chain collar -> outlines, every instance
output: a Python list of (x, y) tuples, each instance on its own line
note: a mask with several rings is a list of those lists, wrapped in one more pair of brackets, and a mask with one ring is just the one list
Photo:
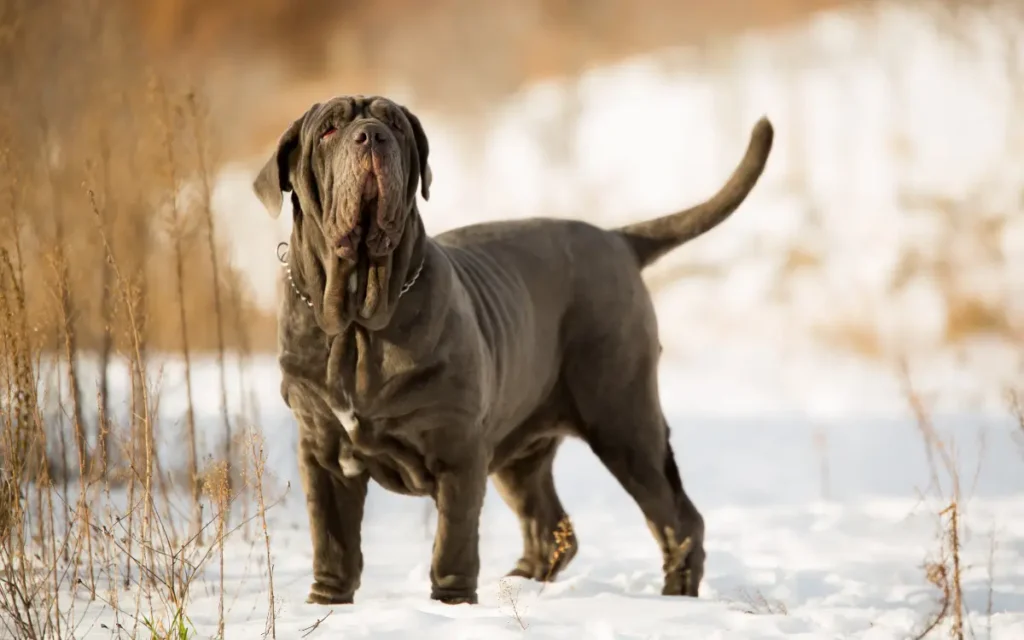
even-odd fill
[[(313, 304), (310, 298), (301, 292), (294, 281), (291, 268), (288, 262), (288, 243), (282, 242), (277, 245), (277, 257), (285, 271), (291, 287), (293, 291), (309, 308), (313, 309)], [(406, 294), (416, 283), (422, 272), (425, 260), (421, 260), (419, 265), (411, 277), (402, 287), (399, 293), (399, 298)]]

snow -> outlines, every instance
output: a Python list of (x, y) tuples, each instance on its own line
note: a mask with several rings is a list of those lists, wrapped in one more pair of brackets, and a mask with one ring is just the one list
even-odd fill
[[(996, 335), (956, 345), (945, 342), (948, 297), (941, 281), (926, 272), (894, 288), (894, 271), (908, 253), (955, 256), (963, 287), (992, 297), (1012, 312), (1024, 297), (1024, 227), (1018, 219), (1021, 166), (1011, 147), (1011, 101), (996, 26), (971, 14), (960, 20), (961, 41), (943, 36), (923, 13), (881, 5), (875, 12), (836, 12), (783, 31), (749, 36), (701, 67), (687, 51), (666, 52), (587, 72), (578, 83), (550, 82), (526, 88), (495, 112), (485, 136), (468, 140), (441, 114), (419, 113), (429, 129), (434, 185), (422, 212), (431, 232), (474, 221), (540, 215), (587, 218), (609, 226), (673, 210), (712, 194), (738, 161), (754, 120), (766, 112), (777, 126), (776, 147), (765, 176), (745, 205), (725, 225), (667, 258), (652, 276), (692, 269), (658, 288), (655, 299), (665, 348), (661, 390), (684, 483), (707, 520), (708, 564), (700, 600), (660, 597), (660, 556), (637, 507), (581, 443), (566, 443), (556, 461), (556, 483), (580, 540), (579, 554), (556, 584), (500, 580), (518, 556), (521, 541), (515, 517), (490, 490), (481, 524), (480, 606), (447, 607), (428, 600), (432, 522), (427, 502), (371, 489), (363, 531), (366, 568), (354, 606), (327, 608), (303, 604), (311, 578), (311, 553), (296, 457), (294, 422), (278, 395), (279, 374), (273, 357), (259, 358), (245, 370), (259, 409), (258, 425), (270, 443), (268, 464), (284, 502), (270, 510), (278, 638), (296, 638), (330, 612), (309, 638), (865, 638), (908, 638), (937, 608), (922, 565), (939, 551), (938, 524), (951, 487), (941, 468), (942, 492), (931, 486), (926, 452), (897, 374), (900, 356), (907, 356), (913, 380), (943, 435), (955, 442), (964, 492), (963, 584), (970, 627), (981, 637), (1024, 639), (1024, 451), (1005, 405), (1004, 389), (1020, 382), (1021, 351)], [(271, 224), (249, 190), (259, 159), (225, 171), (216, 199), (235, 242), (234, 256), (265, 305), (273, 306), (277, 274), (273, 246), (287, 235), (289, 214)], [(233, 536), (227, 546), (227, 638), (258, 638), (264, 633), (268, 597), (262, 543)], [(1001, 216), (1002, 263), (986, 259), (981, 244), (944, 226), (933, 201), (971, 198), (964, 223)], [(160, 442), (172, 464), (184, 417), (181, 362), (163, 361)], [(201, 359), (194, 373), (204, 451), (216, 452), (220, 421), (216, 370)], [(217, 619), (216, 568), (211, 565), (193, 593), (188, 611), (202, 638), (213, 637)], [(820, 339), (819, 331), (863, 328), (877, 339), (883, 354), (869, 357)], [(92, 607), (78, 637), (109, 638), (112, 613)], [(789, 271), (786, 261), (795, 249), (812, 255), (815, 267)], [(237, 414), (242, 398), (234, 376), (228, 402)], [(123, 370), (116, 370), (115, 386), (125, 392)]]
[[(280, 375), (273, 357), (255, 359), (244, 371), (260, 411), (257, 423), (267, 442), (269, 522), (279, 638), (297, 638), (327, 615), (309, 638), (777, 638), (906, 638), (936, 610), (937, 591), (927, 582), (923, 565), (939, 553), (939, 514), (951, 489), (948, 475), (940, 467), (934, 488), (922, 438), (907, 408), (888, 415), (851, 412), (810, 416), (781, 410), (704, 412), (706, 388), (686, 383), (704, 375), (727, 377), (731, 362), (719, 370), (665, 365), (660, 378), (675, 451), (687, 491), (706, 517), (708, 565), (699, 600), (661, 597), (660, 554), (637, 506), (580, 441), (566, 442), (556, 458), (556, 485), (581, 543), (579, 553), (560, 579), (546, 586), (502, 576), (516, 561), (522, 545), (516, 518), (490, 486), (481, 522), (480, 605), (451, 607), (429, 601), (429, 566), (434, 522), (429, 501), (396, 495), (371, 485), (363, 528), (365, 568), (354, 606), (324, 607), (304, 604), (311, 580), (311, 547), (296, 459), (296, 425), (278, 395)], [(983, 637), (1018, 639), (1024, 630), (1024, 449), (1014, 438), (1017, 426), (1008, 414), (936, 413), (936, 429), (956, 450), (963, 493), (963, 586), (970, 625)], [(262, 638), (268, 609), (267, 574), (262, 537), (235, 533), (226, 542), (226, 638)], [(171, 454), (184, 435), (181, 364), (169, 358), (160, 362), (159, 438), (163, 465), (182, 464)], [(214, 361), (200, 358), (194, 372), (202, 457), (219, 451), (220, 414)], [(218, 572), (214, 556), (193, 586), (187, 612), (201, 639), (215, 637), (218, 615)], [(80, 592), (75, 604), (79, 638), (109, 638), (115, 614), (96, 603), (87, 604)], [(229, 400), (233, 417), (239, 410), (239, 380), (229, 375)], [(130, 612), (133, 593), (124, 589), (117, 599)], [(186, 497), (176, 498), (178, 512), (188, 514)], [(730, 395), (722, 395), (717, 402), (730, 407)], [(86, 386), (96, 372), (86, 366)]]

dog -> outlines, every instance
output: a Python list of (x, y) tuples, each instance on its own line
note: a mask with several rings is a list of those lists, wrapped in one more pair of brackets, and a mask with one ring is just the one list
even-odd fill
[(555, 489), (552, 472), (556, 452), (566, 437), (581, 438), (638, 504), (663, 555), (664, 595), (698, 596), (705, 563), (703, 518), (683, 488), (659, 399), (657, 367), (661, 352), (655, 311), (640, 272), (673, 249), (719, 225), (747, 198), (767, 164), (774, 133), (766, 117), (756, 122), (744, 157), (722, 189), (707, 201), (680, 212), (609, 231), (582, 221), (539, 218), (476, 224), (428, 237), (418, 210), (417, 193), (427, 200), (432, 180), (428, 138), (418, 117), (405, 107), (381, 96), (341, 96), (314, 105), (289, 127), (253, 183), (254, 192), (273, 217), (278, 217), (290, 193), (293, 218), (279, 317), (279, 359), (282, 396), (298, 423), (300, 468), (311, 530), (313, 582), (307, 602), (327, 605), (352, 603), (362, 578), (361, 525), (369, 480), (401, 494), (432, 497), (437, 507), (437, 525), (430, 568), (431, 598), (448, 604), (477, 603), (479, 523), (488, 477), (520, 520), (524, 552), (509, 574), (542, 581), (554, 580), (575, 556), (578, 540)]

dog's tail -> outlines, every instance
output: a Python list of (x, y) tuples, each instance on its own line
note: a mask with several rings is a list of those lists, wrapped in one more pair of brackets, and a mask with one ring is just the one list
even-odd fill
[(707, 232), (725, 220), (746, 198), (756, 184), (764, 169), (771, 150), (774, 135), (773, 128), (767, 118), (763, 117), (754, 126), (748, 147), (742, 160), (728, 181), (711, 199), (685, 210), (658, 218), (622, 227), (618, 231), (627, 241), (635, 253), (642, 269), (651, 264), (676, 247)]

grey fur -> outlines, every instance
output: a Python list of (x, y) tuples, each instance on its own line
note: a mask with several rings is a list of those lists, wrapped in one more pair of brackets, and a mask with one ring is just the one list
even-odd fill
[[(708, 202), (667, 217), (609, 231), (578, 220), (534, 219), (471, 225), (428, 238), (415, 201), (418, 186), (427, 198), (430, 179), (427, 136), (415, 115), (383, 97), (338, 97), (314, 106), (290, 127), (253, 186), (273, 216), (282, 209), (282, 194), (291, 191), (295, 217), (288, 263), (297, 288), (312, 302), (311, 308), (286, 287), (278, 317), (283, 396), (299, 423), (299, 454), (314, 551), (311, 603), (352, 603), (362, 571), (360, 529), (368, 480), (396, 492), (433, 497), (439, 514), (431, 568), (432, 598), (450, 603), (475, 603), (477, 598), (479, 517), (489, 476), (522, 523), (523, 553), (511, 574), (552, 581), (576, 554), (576, 538), (553, 485), (552, 462), (564, 437), (581, 437), (638, 503), (663, 554), (664, 594), (697, 596), (705, 562), (703, 519), (683, 489), (658, 396), (657, 369), (660, 347), (654, 309), (640, 270), (675, 247), (721, 223), (744, 200), (764, 170), (774, 134), (766, 118), (756, 123), (745, 158), (722, 190)], [(402, 297), (399, 292), (421, 264), (420, 278)], [(561, 551), (557, 551), (555, 532), (561, 526)]]

